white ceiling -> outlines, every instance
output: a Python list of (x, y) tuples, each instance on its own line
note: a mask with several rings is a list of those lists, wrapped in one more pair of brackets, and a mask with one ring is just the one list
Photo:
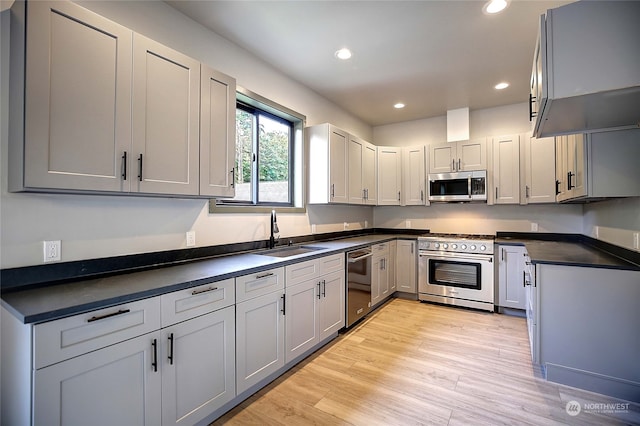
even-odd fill
[[(529, 79), (540, 13), (571, 1), (536, 1), (512, 0), (508, 8), (498, 15), (489, 16), (482, 13), (483, 1), (211, 1), (175, 0), (167, 2), (183, 13), (255, 55), (373, 126), (443, 115), (450, 109), (468, 106), (471, 110), (528, 101)], [(353, 51), (353, 57), (346, 62), (334, 58), (334, 52), (345, 45)], [(492, 87), (502, 81), (510, 82), (510, 87), (500, 92)], [(402, 111), (392, 108), (397, 101), (407, 105)]]

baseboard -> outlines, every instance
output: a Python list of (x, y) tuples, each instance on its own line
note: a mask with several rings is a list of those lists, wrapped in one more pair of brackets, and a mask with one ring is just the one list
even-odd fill
[(560, 365), (550, 363), (546, 363), (546, 379), (549, 381), (566, 385), (598, 393), (633, 402), (640, 403), (640, 383), (587, 371), (572, 368)]

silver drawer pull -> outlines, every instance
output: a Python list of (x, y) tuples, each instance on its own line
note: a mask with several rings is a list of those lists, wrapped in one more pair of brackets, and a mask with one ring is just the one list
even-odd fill
[(218, 289), (218, 287), (208, 287), (208, 288), (200, 290), (196, 290), (192, 291), (192, 295), (195, 295), (205, 293), (211, 291), (219, 290)]
[(116, 312), (111, 313), (100, 316), (94, 316), (87, 320), (87, 322), (92, 322), (100, 320), (119, 315), (127, 313), (131, 312), (130, 311), (130, 309), (123, 309), (125, 310), (120, 310)]
[(272, 276), (275, 274), (272, 272), (267, 273), (258, 275), (256, 275), (256, 279), (266, 278), (267, 277)]

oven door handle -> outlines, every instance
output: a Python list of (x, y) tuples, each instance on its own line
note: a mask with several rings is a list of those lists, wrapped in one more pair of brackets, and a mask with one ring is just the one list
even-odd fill
[(366, 258), (373, 256), (373, 253), (371, 252), (361, 256), (353, 258), (352, 257), (348, 257), (348, 262), (350, 263), (354, 263)]
[(449, 255), (438, 254), (436, 255), (421, 253), (420, 252), (419, 257), (423, 258), (427, 258), (437, 260), (456, 260), (463, 261), (470, 260), (481, 261), (485, 261), (491, 263), (493, 262), (493, 255), (484, 255), (474, 254), (460, 253)]

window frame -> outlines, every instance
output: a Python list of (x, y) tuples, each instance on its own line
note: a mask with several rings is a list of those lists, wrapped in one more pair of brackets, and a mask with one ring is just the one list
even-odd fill
[[(280, 122), (291, 123), (291, 133), (289, 147), (289, 203), (277, 202), (260, 202), (258, 193), (255, 194), (255, 201), (243, 201), (227, 199), (209, 199), (209, 213), (259, 213), (268, 212), (272, 210), (295, 213), (300, 212), (306, 212), (306, 203), (305, 190), (306, 180), (304, 162), (304, 129), (306, 120), (305, 116), (237, 85), (236, 92), (236, 107), (250, 112), (257, 111), (269, 118)], [(257, 157), (255, 162), (252, 161), (252, 176), (259, 180), (259, 149), (257, 143), (253, 148)], [(252, 182), (252, 192), (259, 187), (259, 182)]]

